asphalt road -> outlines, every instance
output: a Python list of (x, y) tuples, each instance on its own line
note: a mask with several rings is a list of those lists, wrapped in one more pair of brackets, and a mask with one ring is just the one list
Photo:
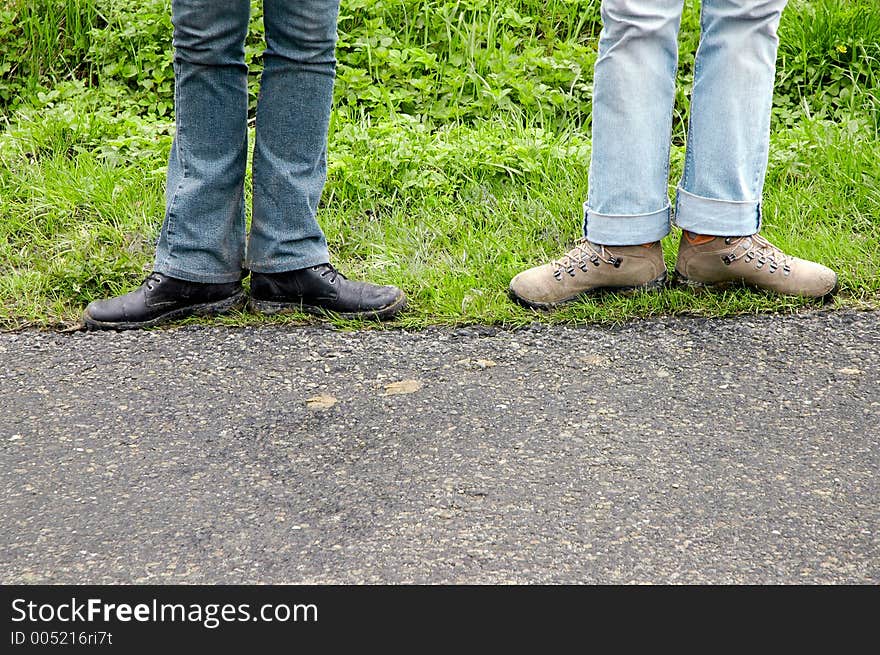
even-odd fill
[(790, 317), (766, 316), (728, 320), (672, 319), (631, 323), (621, 328), (552, 328), (342, 332), (323, 327), (188, 327), (147, 332), (62, 334), (31, 331), (0, 335), (0, 583), (880, 583), (880, 313), (817, 313)]

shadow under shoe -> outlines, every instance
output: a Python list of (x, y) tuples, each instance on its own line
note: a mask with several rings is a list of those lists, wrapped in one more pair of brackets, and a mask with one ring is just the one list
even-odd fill
[(246, 298), (240, 281), (219, 284), (190, 282), (154, 272), (149, 275), (138, 289), (114, 298), (91, 302), (85, 310), (82, 319), (86, 328), (92, 330), (122, 330), (146, 328), (195, 315), (203, 316), (221, 314), (243, 306)]
[(723, 287), (733, 285), (742, 285), (788, 296), (828, 299), (838, 290), (838, 277), (834, 271), (823, 265), (788, 255), (759, 234), (746, 236), (718, 237), (682, 233), (675, 270), (676, 278), (680, 283), (690, 286)]
[(521, 272), (512, 279), (509, 286), (509, 294), (514, 301), (531, 309), (550, 310), (560, 305), (594, 293), (603, 291), (620, 292), (657, 288), (665, 286), (667, 271), (660, 242), (631, 246), (604, 246), (592, 243), (585, 239), (579, 239), (573, 248), (560, 259)]
[(278, 273), (251, 272), (251, 295), (249, 306), (252, 311), (267, 314), (290, 312), (303, 312), (321, 315), (334, 315), (345, 318), (386, 320), (393, 317), (406, 308), (406, 296), (402, 290), (394, 286), (349, 280), (328, 263), (311, 267)]

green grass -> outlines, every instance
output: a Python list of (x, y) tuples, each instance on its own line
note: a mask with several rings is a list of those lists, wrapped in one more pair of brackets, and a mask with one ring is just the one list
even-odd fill
[[(340, 24), (340, 74), (331, 136), (329, 177), (320, 214), (337, 267), (350, 276), (399, 285), (409, 293), (411, 309), (392, 325), (418, 327), (435, 324), (562, 322), (619, 322), (639, 317), (679, 315), (723, 316), (767, 312), (793, 312), (817, 306), (812, 301), (776, 298), (744, 289), (702, 293), (674, 286), (659, 293), (599, 296), (544, 315), (517, 307), (505, 296), (509, 278), (524, 268), (558, 256), (579, 236), (589, 157), (590, 69), (595, 53), (597, 3), (593, 0), (517, 0), (446, 2), (426, 0), (346, 0)], [(5, 101), (5, 125), (0, 133), (0, 327), (73, 325), (86, 302), (134, 288), (148, 272), (163, 210), (163, 169), (171, 139), (167, 9), (165, 1), (44, 2), (61, 27), (57, 44), (44, 26), (0, 30), (0, 42), (23, 42), (21, 59), (0, 72), (0, 90), (16, 90)], [(827, 264), (840, 273), (842, 288), (831, 308), (880, 307), (880, 139), (877, 132), (878, 22), (870, 0), (793, 2), (781, 29), (779, 84), (765, 200), (765, 235), (789, 252)], [(684, 24), (677, 131), (669, 183), (677, 181), (683, 157), (680, 132), (687, 115), (686, 94), (698, 21), (694, 4), (689, 2)], [(228, 325), (309, 320), (303, 317), (262, 318), (240, 313), (215, 320)], [(259, 11), (254, 11), (255, 36), (248, 45), (253, 68), (259, 70)], [(663, 244), (672, 268), (678, 235), (675, 231)], [(76, 25), (66, 12), (76, 4), (85, 10)]]

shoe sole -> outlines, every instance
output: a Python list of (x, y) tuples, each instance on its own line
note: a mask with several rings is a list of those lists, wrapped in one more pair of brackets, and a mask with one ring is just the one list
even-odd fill
[(648, 291), (665, 287), (667, 283), (667, 276), (665, 272), (658, 277), (642, 285), (595, 287), (566, 299), (553, 303), (543, 303), (528, 300), (517, 295), (513, 289), (508, 288), (508, 294), (513, 301), (529, 309), (546, 311), (556, 309), (562, 305), (593, 296), (611, 293), (618, 293), (629, 295), (642, 291)]
[(756, 291), (760, 291), (771, 294), (787, 297), (819, 300), (824, 303), (830, 302), (839, 290), (840, 285), (838, 280), (830, 291), (821, 296), (812, 296), (796, 294), (785, 294), (750, 284), (742, 280), (733, 280), (710, 283), (697, 281), (690, 279), (676, 271), (672, 274), (674, 283), (695, 290), (705, 289), (710, 290), (721, 290), (733, 288), (744, 288)]
[(105, 322), (96, 320), (84, 311), (83, 322), (87, 330), (120, 330), (140, 329), (153, 327), (176, 320), (180, 320), (192, 316), (208, 316), (222, 314), (244, 306), (246, 299), (246, 292), (242, 290), (234, 295), (219, 301), (189, 306), (168, 312), (148, 321), (140, 322)]
[(301, 312), (325, 317), (350, 319), (387, 320), (404, 310), (407, 306), (406, 295), (402, 292), (397, 300), (389, 306), (376, 310), (368, 310), (357, 312), (340, 312), (329, 310), (320, 306), (307, 304), (300, 302), (287, 302), (260, 300), (251, 298), (248, 304), (249, 310), (266, 315), (280, 314)]

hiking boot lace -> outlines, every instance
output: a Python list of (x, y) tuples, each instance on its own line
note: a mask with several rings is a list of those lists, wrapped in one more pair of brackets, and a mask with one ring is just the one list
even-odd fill
[(792, 258), (788, 256), (781, 250), (762, 236), (756, 234), (745, 237), (725, 237), (725, 243), (729, 245), (736, 242), (734, 249), (722, 257), (725, 264), (729, 265), (741, 259), (747, 263), (755, 262), (754, 268), (759, 271), (766, 265), (769, 273), (773, 274), (778, 270), (782, 270), (783, 275), (788, 276), (791, 272)]
[(553, 274), (557, 281), (561, 281), (564, 273), (574, 278), (577, 269), (587, 273), (589, 263), (598, 268), (602, 262), (619, 268), (623, 258), (617, 257), (608, 251), (604, 245), (597, 247), (585, 238), (577, 240), (574, 247), (560, 259), (551, 261), (551, 266), (555, 269)]

